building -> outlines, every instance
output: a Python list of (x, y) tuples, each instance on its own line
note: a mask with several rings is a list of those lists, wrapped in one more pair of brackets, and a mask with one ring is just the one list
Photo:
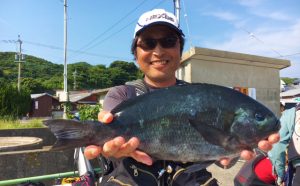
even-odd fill
[(182, 57), (181, 66), (176, 73), (177, 78), (190, 82), (199, 82), (215, 84), (230, 87), (237, 87), (250, 93), (255, 98), (270, 109), (279, 116), (280, 114), (279, 107), (280, 109), (280, 78), (279, 71), (284, 68), (290, 66), (290, 61), (286, 60), (265, 57), (238, 53), (204, 48), (192, 47), (189, 51), (184, 53)]
[[(86, 104), (90, 105), (101, 104), (102, 106), (104, 98), (109, 89), (110, 88), (105, 88), (107, 89), (99, 89), (91, 91), (87, 90), (77, 91), (72, 91), (68, 92), (69, 96), (69, 101), (71, 105), (71, 111), (73, 112), (77, 111), (80, 106), (80, 105), (84, 105)], [(56, 93), (57, 97), (64, 95), (62, 90), (57, 90)], [(57, 118), (62, 117), (63, 112), (56, 112), (55, 115)]]
[(99, 103), (102, 105), (103, 105), (103, 102), (106, 95), (109, 90), (109, 88), (104, 88), (106, 89), (101, 89), (93, 90), (92, 93), (98, 96)]
[(297, 89), (291, 89), (284, 92), (281, 92), (280, 95), (280, 100), (283, 104), (284, 102), (285, 109), (288, 109), (293, 107), (298, 103), (300, 103), (300, 88), (295, 88)]
[(55, 97), (47, 93), (42, 93), (40, 94), (31, 94), (32, 103), (31, 105), (31, 109), (29, 113), (29, 117), (52, 117), (52, 112), (56, 110), (60, 110), (61, 108), (58, 98)]

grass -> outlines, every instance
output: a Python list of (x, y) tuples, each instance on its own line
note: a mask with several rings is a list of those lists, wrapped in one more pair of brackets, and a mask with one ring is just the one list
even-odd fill
[(9, 120), (0, 120), (0, 130), (3, 129), (13, 129), (30, 128), (38, 128), (45, 127), (42, 123), (43, 119), (31, 119), (29, 120), (17, 120), (13, 121)]

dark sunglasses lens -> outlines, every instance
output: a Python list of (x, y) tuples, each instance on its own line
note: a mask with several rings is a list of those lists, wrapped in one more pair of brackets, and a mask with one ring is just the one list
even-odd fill
[(177, 39), (176, 37), (168, 37), (160, 39), (160, 45), (164, 48), (172, 48), (176, 45)]
[(166, 38), (156, 39), (152, 39), (150, 38), (142, 40), (142, 42), (138, 45), (141, 47), (145, 50), (153, 50), (156, 46), (159, 41), (160, 46), (164, 48), (171, 48), (175, 47), (176, 44), (178, 39), (177, 37), (164, 37)]
[(146, 49), (151, 50), (155, 48), (157, 44), (157, 41), (154, 39), (145, 39), (143, 42), (145, 46), (143, 47)]

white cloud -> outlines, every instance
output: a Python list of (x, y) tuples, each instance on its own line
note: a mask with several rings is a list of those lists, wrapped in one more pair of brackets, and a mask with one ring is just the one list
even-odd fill
[(255, 7), (261, 4), (265, 1), (267, 0), (238, 0), (238, 3), (243, 6), (250, 7)]
[(290, 21), (294, 19), (293, 17), (292, 17), (287, 13), (282, 12), (278, 11), (261, 10), (255, 9), (251, 9), (250, 12), (251, 14), (261, 17), (270, 19), (280, 21)]
[(295, 24), (285, 28), (278, 30), (278, 28), (264, 27), (257, 28), (251, 32), (254, 35), (251, 35), (241, 29), (233, 33), (230, 39), (221, 43), (207, 43), (207, 45), (212, 46), (219, 46), (218, 48), (228, 49), (238, 51), (243, 51), (243, 52), (247, 51), (252, 53), (263, 54), (268, 54), (274, 57), (275, 53), (270, 50), (272, 48), (279, 51), (279, 53), (285, 54), (292, 53), (300, 52), (300, 19)]
[[(281, 29), (268, 27), (262, 27), (254, 29), (250, 34), (242, 30), (238, 30), (234, 32), (231, 36), (231, 38), (223, 42), (219, 43), (205, 42), (205, 47), (218, 49), (221, 50), (237, 52), (256, 55), (271, 57), (279, 58), (281, 54), (282, 56), (298, 53), (300, 52), (300, 19), (294, 24)], [(300, 77), (300, 58), (298, 54), (294, 56), (287, 56), (283, 58), (291, 60), (293, 65), (286, 70), (286, 68), (283, 72), (291, 74), (295, 76)]]
[(217, 17), (219, 19), (227, 21), (235, 21), (239, 19), (240, 18), (236, 15), (230, 12), (226, 11), (216, 11), (212, 12), (202, 13), (205, 15)]

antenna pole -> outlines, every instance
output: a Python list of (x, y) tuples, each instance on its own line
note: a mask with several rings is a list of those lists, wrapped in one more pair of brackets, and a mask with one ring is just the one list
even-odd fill
[(180, 24), (180, 0), (173, 0), (174, 2), (174, 13), (178, 21), (179, 26)]

